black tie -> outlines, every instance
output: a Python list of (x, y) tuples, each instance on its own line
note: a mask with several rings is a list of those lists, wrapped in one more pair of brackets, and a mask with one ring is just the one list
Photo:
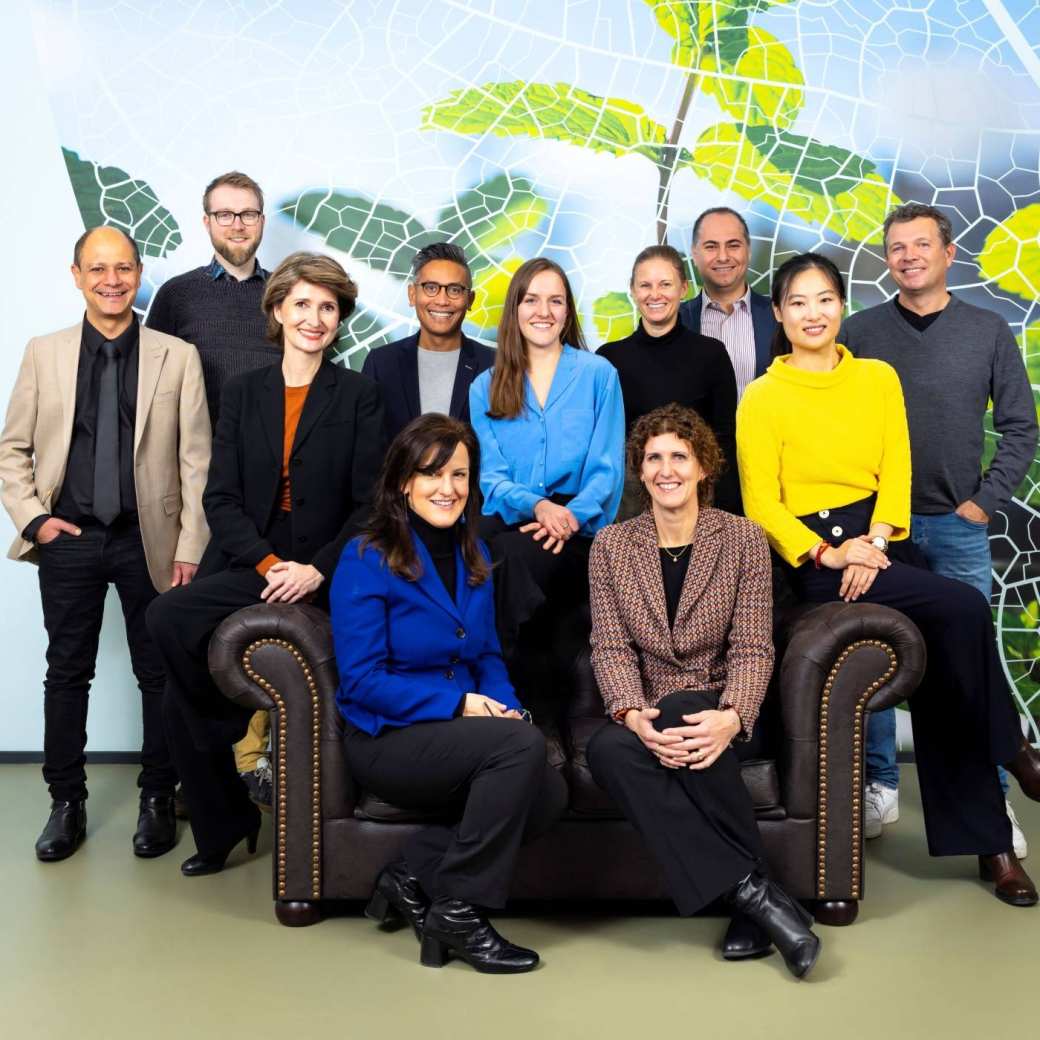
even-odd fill
[(112, 523), (121, 512), (119, 473), (119, 422), (117, 366), (114, 343), (106, 341), (102, 344), (103, 365), (99, 387), (96, 428), (93, 497), (93, 513), (96, 519), (107, 525)]

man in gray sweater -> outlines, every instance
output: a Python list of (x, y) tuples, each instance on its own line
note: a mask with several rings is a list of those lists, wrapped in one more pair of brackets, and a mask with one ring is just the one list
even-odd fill
[[(886, 262), (899, 291), (891, 300), (847, 318), (839, 338), (855, 356), (882, 359), (897, 369), (902, 385), (909, 422), (912, 464), (912, 540), (934, 572), (971, 584), (990, 600), (992, 575), (987, 525), (997, 510), (1005, 507), (1026, 474), (1036, 449), (1038, 429), (1032, 391), (1018, 346), (1005, 319), (994, 312), (971, 305), (948, 292), (945, 278), (956, 252), (949, 219), (937, 208), (912, 202), (893, 209), (883, 225)], [(867, 789), (865, 795), (865, 837), (878, 837), (884, 824), (898, 820), (898, 768), (896, 764), (894, 709), (872, 715), (867, 740)], [(993, 403), (993, 426), (1001, 436), (994, 459), (983, 473), (983, 421), (990, 399)], [(1008, 802), (1017, 856), (1024, 858), (1026, 842)], [(1001, 769), (1001, 782), (1007, 792), (1007, 777)]]

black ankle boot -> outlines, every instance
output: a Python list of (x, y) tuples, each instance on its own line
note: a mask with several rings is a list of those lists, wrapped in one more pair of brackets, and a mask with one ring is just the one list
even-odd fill
[(455, 899), (445, 898), (434, 901), (427, 912), (423, 927), (421, 950), (421, 963), (426, 966), (441, 967), (445, 965), (451, 953), (464, 960), (479, 972), (499, 974), (527, 972), (536, 967), (539, 961), (538, 954), (531, 950), (511, 944), (495, 931), (484, 915), (474, 905)]
[(820, 949), (820, 940), (810, 930), (812, 916), (792, 899), (777, 885), (755, 871), (735, 887), (729, 895), (731, 904), (765, 932), (780, 952), (789, 970), (798, 978), (805, 977), (816, 962)]
[(136, 831), (133, 837), (133, 851), (136, 856), (142, 858), (154, 858), (164, 854), (173, 848), (177, 841), (176, 821), (173, 795), (161, 796), (142, 795)]
[(738, 910), (734, 910), (721, 946), (722, 957), (727, 960), (737, 960), (758, 958), (768, 955), (772, 949), (772, 944), (768, 935), (756, 924)]
[(430, 904), (417, 879), (409, 873), (404, 861), (398, 861), (385, 867), (377, 878), (374, 891), (365, 909), (365, 915), (388, 929), (410, 924), (414, 931), (417, 939), (421, 941), (423, 923)]
[(38, 859), (45, 862), (62, 860), (72, 855), (85, 837), (86, 819), (85, 802), (82, 798), (65, 801), (53, 801), (49, 818), (35, 845), (35, 852)]

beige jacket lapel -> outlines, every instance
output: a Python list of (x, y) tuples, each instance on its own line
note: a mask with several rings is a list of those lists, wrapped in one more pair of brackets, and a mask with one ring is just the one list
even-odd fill
[[(60, 435), (61, 463), (61, 481), (63, 481), (70, 448), (75, 414), (77, 380), (83, 329), (82, 323), (57, 334), (59, 338), (52, 356), (55, 364), (55, 380), (60, 396), (62, 420)], [(37, 489), (43, 491), (48, 489)]]
[(139, 349), (138, 380), (134, 442), (135, 460), (147, 422), (161, 374), (167, 351), (166, 345), (146, 327), (142, 326), (140, 330)]

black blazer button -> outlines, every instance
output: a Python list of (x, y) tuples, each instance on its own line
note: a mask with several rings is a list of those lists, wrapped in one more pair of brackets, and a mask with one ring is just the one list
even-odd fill
[(454, 665), (460, 662), (460, 657), (454, 655), (450, 657), (450, 663)]
[(463, 627), (458, 627), (455, 632), (455, 636), (460, 639), (464, 639), (467, 635)]
[(306, 544), (309, 540), (308, 536), (304, 535), (300, 535), (297, 540), (300, 544)]
[(444, 672), (444, 678), (450, 680), (454, 678), (454, 673), (452, 669), (449, 669)]
[(295, 500), (295, 504), (297, 507), (301, 507), (305, 505), (305, 498), (301, 497)]

